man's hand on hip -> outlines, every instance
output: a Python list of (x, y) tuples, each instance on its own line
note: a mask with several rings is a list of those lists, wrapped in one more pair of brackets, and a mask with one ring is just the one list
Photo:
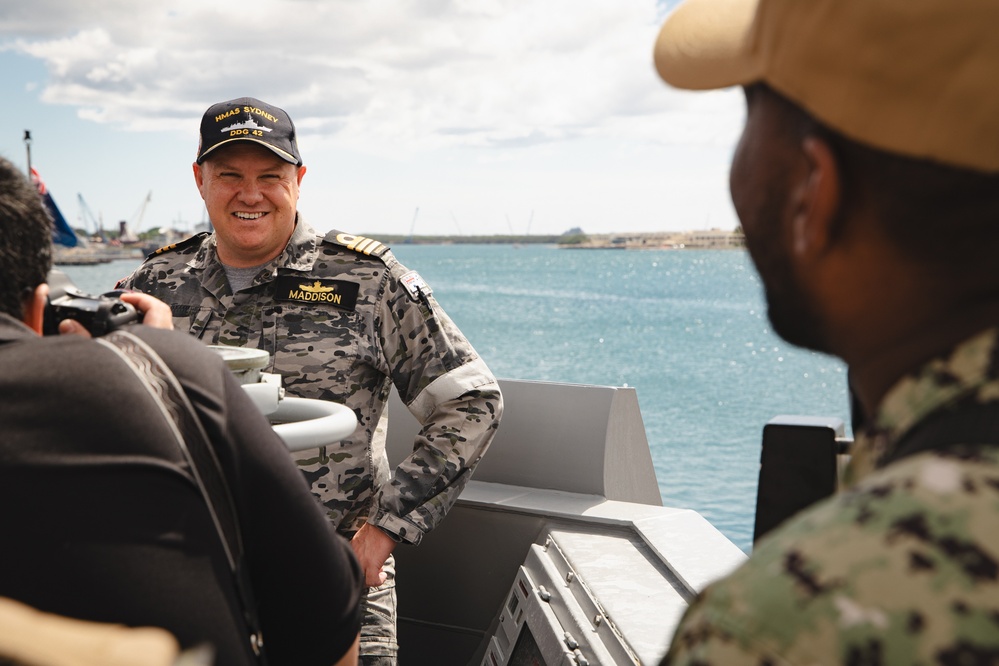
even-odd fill
[(369, 523), (365, 523), (352, 538), (351, 544), (355, 554), (359, 561), (365, 576), (365, 584), (370, 587), (376, 587), (384, 583), (388, 576), (381, 570), (385, 562), (396, 546), (396, 542), (381, 529)]

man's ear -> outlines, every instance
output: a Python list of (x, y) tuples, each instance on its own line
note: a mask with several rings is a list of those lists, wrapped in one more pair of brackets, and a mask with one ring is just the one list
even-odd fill
[(830, 145), (820, 137), (808, 136), (802, 140), (801, 149), (806, 162), (807, 172), (804, 181), (798, 190), (798, 198), (793, 221), (793, 251), (797, 254), (811, 254), (825, 251), (836, 236), (834, 228), (841, 201), (841, 176), (838, 161)]
[(203, 173), (202, 166), (195, 162), (192, 165), (192, 169), (197, 188), (201, 192), (203, 184)]
[(24, 299), (22, 321), (40, 335), (44, 334), (43, 333), (44, 311), (47, 304), (49, 292), (49, 287), (45, 282), (36, 287), (32, 293)]

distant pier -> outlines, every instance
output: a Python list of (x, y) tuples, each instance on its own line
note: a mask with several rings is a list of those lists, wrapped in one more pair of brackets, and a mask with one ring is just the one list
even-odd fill
[(635, 250), (690, 249), (733, 249), (745, 247), (745, 238), (741, 230), (730, 230), (712, 229), (676, 232), (641, 232), (614, 234), (586, 235), (576, 239), (574, 243), (559, 243), (559, 246), (568, 249), (612, 249)]

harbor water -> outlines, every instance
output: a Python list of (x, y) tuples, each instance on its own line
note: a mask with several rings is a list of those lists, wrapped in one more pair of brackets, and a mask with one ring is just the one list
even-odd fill
[[(791, 347), (775, 336), (769, 326), (760, 282), (745, 251), (738, 250), (568, 250), (546, 245), (413, 245), (392, 248), (399, 260), (422, 275), (442, 305), (498, 377), (632, 387), (636, 389), (664, 504), (697, 510), (746, 553), (751, 549), (761, 434), (765, 423), (778, 414), (840, 417), (849, 426), (849, 403), (845, 367), (838, 359)], [(116, 261), (105, 265), (61, 267), (81, 289), (96, 294), (108, 290), (137, 265), (137, 261)]]

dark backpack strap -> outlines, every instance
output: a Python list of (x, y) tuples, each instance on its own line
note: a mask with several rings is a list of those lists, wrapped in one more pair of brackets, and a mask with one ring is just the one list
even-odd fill
[(979, 446), (984, 445), (999, 445), (999, 402), (960, 405), (948, 410), (936, 413), (905, 434), (893, 449), (878, 465), (883, 466), (901, 459), (918, 453), (935, 450), (945, 450), (957, 445)]
[(135, 373), (159, 406), (190, 468), (195, 481), (204, 499), (223, 546), (243, 611), (244, 618), (250, 629), (250, 645), (260, 664), (266, 664), (262, 636), (250, 583), (244, 560), (241, 534), (234, 502), (220, 465), (206, 433), (179, 381), (155, 351), (139, 338), (123, 330), (118, 330), (95, 340), (116, 353)]

